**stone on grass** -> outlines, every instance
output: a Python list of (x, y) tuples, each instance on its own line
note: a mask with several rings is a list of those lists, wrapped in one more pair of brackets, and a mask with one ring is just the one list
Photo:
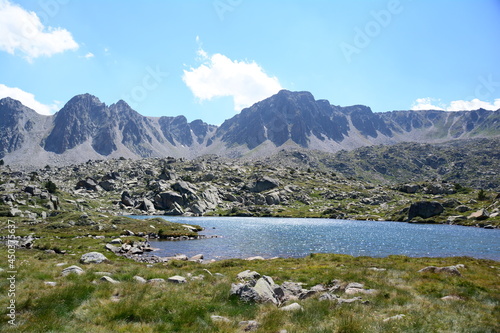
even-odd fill
[(215, 315), (211, 315), (210, 317), (212, 321), (217, 322), (227, 323), (231, 323), (231, 322), (228, 318), (221, 316)]
[(162, 284), (166, 282), (163, 278), (155, 278), (147, 280), (147, 283), (152, 284)]
[(257, 279), (261, 277), (261, 276), (258, 272), (247, 270), (244, 271), (239, 273), (237, 276), (238, 279), (242, 280)]
[(452, 295), (447, 295), (449, 296), (445, 296), (441, 298), (441, 300), (448, 301), (463, 301), (464, 299), (458, 296)]
[(100, 281), (107, 282), (112, 284), (116, 284), (120, 283), (119, 281), (115, 280), (114, 279), (110, 277), (105, 275), (100, 278)]
[(280, 308), (280, 310), (284, 311), (288, 311), (292, 312), (297, 311), (302, 311), (303, 309), (303, 308), (300, 304), (296, 303), (293, 303), (291, 304)]
[(436, 273), (441, 273), (458, 276), (461, 276), (461, 274), (456, 266), (439, 267), (433, 266), (428, 266), (418, 271), (418, 272), (423, 273), (427, 272)]
[(403, 314), (399, 314), (397, 315), (383, 319), (385, 320), (382, 321), (386, 322), (394, 320), (399, 320), (404, 318), (406, 316)]
[(66, 276), (73, 273), (79, 275), (80, 275), (84, 273), (83, 269), (78, 266), (74, 265), (69, 267), (68, 267), (63, 270), (61, 274), (64, 276)]
[(186, 283), (186, 278), (177, 275), (169, 278), (168, 277), (168, 282), (177, 283)]
[(45, 285), (54, 287), (58, 284), (55, 282), (49, 281), (45, 281), (44, 283)]
[(81, 256), (80, 261), (80, 263), (87, 264), (98, 264), (109, 260), (101, 253), (97, 252), (90, 252)]
[(251, 320), (247, 321), (242, 321), (238, 324), (242, 329), (245, 332), (254, 331), (258, 329), (260, 325), (257, 321)]
[(141, 283), (147, 283), (147, 280), (142, 277), (138, 276), (134, 276), (133, 278), (136, 282)]

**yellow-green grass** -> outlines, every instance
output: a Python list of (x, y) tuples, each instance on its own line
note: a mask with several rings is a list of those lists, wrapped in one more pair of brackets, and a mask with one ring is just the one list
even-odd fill
[[(262, 261), (226, 260), (206, 265), (179, 261), (150, 265), (138, 263), (101, 251), (111, 260), (107, 263), (86, 265), (78, 264), (80, 250), (76, 256), (49, 254), (39, 250), (17, 250), (16, 305), (18, 327), (12, 327), (7, 323), (8, 285), (6, 270), (1, 273), (0, 288), (1, 319), (1, 332), (238, 332), (238, 322), (245, 320), (256, 320), (261, 324), (257, 332), (277, 332), (282, 329), (292, 332), (498, 332), (500, 313), (500, 264), (494, 261), (465, 258), (410, 258), (402, 256), (391, 256), (384, 258), (357, 257), (329, 254), (316, 254), (300, 259), (278, 259)], [(229, 296), (231, 283), (237, 282), (236, 275), (247, 268), (272, 277), (278, 285), (286, 281), (302, 282), (306, 289), (320, 283), (327, 285), (335, 278), (343, 283), (352, 282), (364, 283), (365, 287), (379, 290), (375, 295), (362, 295), (365, 305), (360, 302), (339, 305), (330, 301), (320, 301), (316, 296), (299, 302), (305, 310), (297, 312), (283, 312), (273, 305), (245, 303)], [(174, 275), (189, 276), (205, 275), (204, 280), (190, 280), (185, 284), (141, 284), (132, 279), (136, 274), (145, 278), (167, 278)], [(445, 266), (463, 263), (466, 267), (460, 270), (463, 276), (454, 276), (417, 272), (428, 265)], [(86, 270), (83, 275), (60, 276), (63, 268), (76, 264)], [(108, 272), (119, 284), (99, 283), (100, 276), (95, 272)], [(229, 318), (229, 323), (212, 322), (210, 315), (219, 315)], [(461, 297), (460, 301), (442, 301), (441, 297), (450, 295)], [(387, 321), (383, 319), (401, 314), (406, 315), (402, 319)], [(88, 244), (88, 250), (99, 250), (100, 244)], [(45, 280), (58, 283), (55, 287), (44, 285)], [(374, 267), (387, 269), (385, 271), (371, 270)], [(1, 247), (0, 252), (6, 254), (6, 247)], [(225, 276), (219, 277), (214, 274), (219, 272)], [(347, 298), (353, 296), (338, 295)]]

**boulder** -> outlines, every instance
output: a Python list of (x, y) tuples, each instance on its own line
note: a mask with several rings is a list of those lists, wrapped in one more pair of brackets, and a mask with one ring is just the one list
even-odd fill
[(455, 208), (458, 212), (459, 212), (463, 213), (471, 210), (471, 208), (465, 205), (460, 205)]
[(130, 194), (126, 191), (124, 191), (121, 196), (121, 203), (126, 206), (131, 207), (135, 206), (135, 201), (131, 198)]
[(100, 182), (99, 181), (99, 186), (103, 188), (106, 191), (114, 191), (116, 188), (116, 183), (114, 180), (110, 179), (106, 180), (104, 180)]
[(267, 204), (270, 205), (276, 205), (280, 203), (280, 197), (278, 192), (271, 192), (273, 193), (269, 193), (265, 198)]
[(184, 200), (182, 196), (178, 193), (170, 191), (168, 192), (164, 192), (159, 194), (154, 197), (154, 203), (156, 208), (160, 210), (169, 210), (174, 209), (177, 205), (181, 206), (184, 204)]
[(425, 219), (441, 214), (444, 210), (443, 206), (439, 202), (433, 201), (420, 201), (412, 204), (411, 205), (408, 212), (408, 219), (410, 220), (416, 217), (420, 217)]
[(99, 187), (98, 188), (98, 183), (92, 178), (91, 177), (88, 177), (84, 180), (80, 180), (76, 185), (76, 189), (85, 189), (89, 191), (98, 191)]
[(483, 208), (473, 213), (468, 216), (468, 219), (479, 220), (483, 220), (488, 219), (490, 215), (488, 211), (485, 211), (487, 210)]
[(182, 194), (191, 195), (196, 196), (196, 188), (191, 184), (185, 181), (178, 181), (171, 186), (173, 190), (178, 192)]
[(273, 189), (279, 186), (279, 181), (270, 177), (266, 176), (265, 176), (258, 178), (250, 187), (250, 191), (255, 192), (261, 192)]
[(80, 259), (80, 263), (87, 264), (98, 264), (109, 260), (101, 253), (97, 252), (88, 252), (90, 253), (83, 254)]

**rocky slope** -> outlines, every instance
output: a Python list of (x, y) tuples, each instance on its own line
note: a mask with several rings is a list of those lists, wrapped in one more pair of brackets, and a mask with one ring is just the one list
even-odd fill
[(42, 116), (9, 98), (0, 100), (0, 156), (9, 164), (31, 165), (40, 167), (47, 164), (62, 165), (93, 159), (163, 157), (169, 156), (193, 158), (207, 154), (231, 157), (258, 158), (269, 156), (283, 149), (304, 149), (334, 152), (379, 144), (392, 144), (409, 141), (424, 143), (435, 143), (450, 140), (478, 137), (498, 137), (500, 133), (500, 112), (483, 110), (456, 112), (432, 111), (397, 111), (374, 114), (369, 107), (358, 105), (346, 107), (336, 106), (325, 100), (315, 100), (310, 92), (292, 92), (283, 90), (271, 97), (255, 104), (217, 127), (198, 120), (189, 123), (184, 116), (155, 118), (142, 116), (123, 101), (108, 106), (89, 94), (74, 96), (55, 116)]
[[(55, 168), (48, 167), (34, 172), (22, 172), (6, 166), (0, 167), (0, 215), (14, 216), (19, 215), (38, 221), (59, 212), (63, 200), (67, 211), (75, 212), (114, 215), (138, 214), (199, 216), (204, 215), (269, 216), (296, 217), (320, 217), (344, 219), (434, 222), (497, 227), (500, 223), (500, 200), (497, 192), (482, 189), (478, 191), (459, 184), (440, 180), (423, 180), (385, 185), (378, 185), (318, 168), (305, 167), (291, 167), (270, 162), (247, 162), (208, 156), (192, 160), (185, 160), (172, 158), (162, 159), (90, 161), (84, 164)], [(49, 180), (56, 184), (60, 194), (51, 194), (44, 190)]]

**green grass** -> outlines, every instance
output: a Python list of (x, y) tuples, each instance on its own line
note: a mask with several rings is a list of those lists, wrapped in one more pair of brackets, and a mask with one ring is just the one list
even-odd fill
[[(262, 261), (226, 260), (206, 265), (188, 262), (181, 265), (159, 264), (148, 266), (118, 257), (110, 257), (112, 262), (95, 265), (78, 265), (79, 256), (48, 254), (38, 250), (18, 250), (17, 310), (19, 327), (15, 328), (8, 326), (5, 307), (0, 310), (0, 332), (237, 332), (240, 320), (257, 320), (260, 324), (259, 332), (276, 332), (284, 328), (291, 332), (497, 332), (500, 328), (498, 320), (500, 312), (499, 262), (466, 258), (410, 258), (402, 256), (391, 256), (384, 258), (354, 257), (346, 255), (316, 254), (300, 259), (279, 259)], [(286, 281), (303, 282), (306, 289), (320, 283), (329, 284), (334, 278), (343, 282), (363, 282), (367, 288), (378, 289), (378, 294), (361, 296), (366, 303), (338, 304), (313, 297), (299, 302), (305, 310), (299, 312), (282, 312), (275, 305), (246, 303), (228, 296), (231, 284), (237, 282), (236, 275), (246, 269), (250, 269), (272, 277), (278, 285)], [(167, 283), (162, 285), (138, 284), (132, 277), (139, 274), (145, 278), (167, 278), (174, 275), (188, 276), (188, 272), (194, 276), (205, 274), (204, 280), (193, 280), (181, 285)], [(421, 268), (431, 265), (445, 266), (460, 263), (465, 265), (460, 277), (416, 272)], [(61, 276), (62, 269), (73, 264), (81, 266), (86, 272), (82, 275)], [(114, 285), (96, 282), (101, 276), (94, 274), (101, 271), (109, 272), (120, 284)], [(0, 280), (0, 304), (7, 304), (6, 279)], [(228, 318), (230, 323), (212, 322), (210, 315), (220, 315)], [(449, 295), (460, 296), (463, 301), (444, 301), (440, 298)], [(384, 318), (405, 314), (403, 319), (384, 322)], [(56, 287), (45, 286), (44, 281), (57, 281)], [(223, 273), (223, 277), (210, 276), (204, 269), (208, 269), (212, 274)], [(372, 267), (385, 268), (385, 271), (373, 271)], [(61, 268), (55, 265), (61, 262), (68, 263)]]

